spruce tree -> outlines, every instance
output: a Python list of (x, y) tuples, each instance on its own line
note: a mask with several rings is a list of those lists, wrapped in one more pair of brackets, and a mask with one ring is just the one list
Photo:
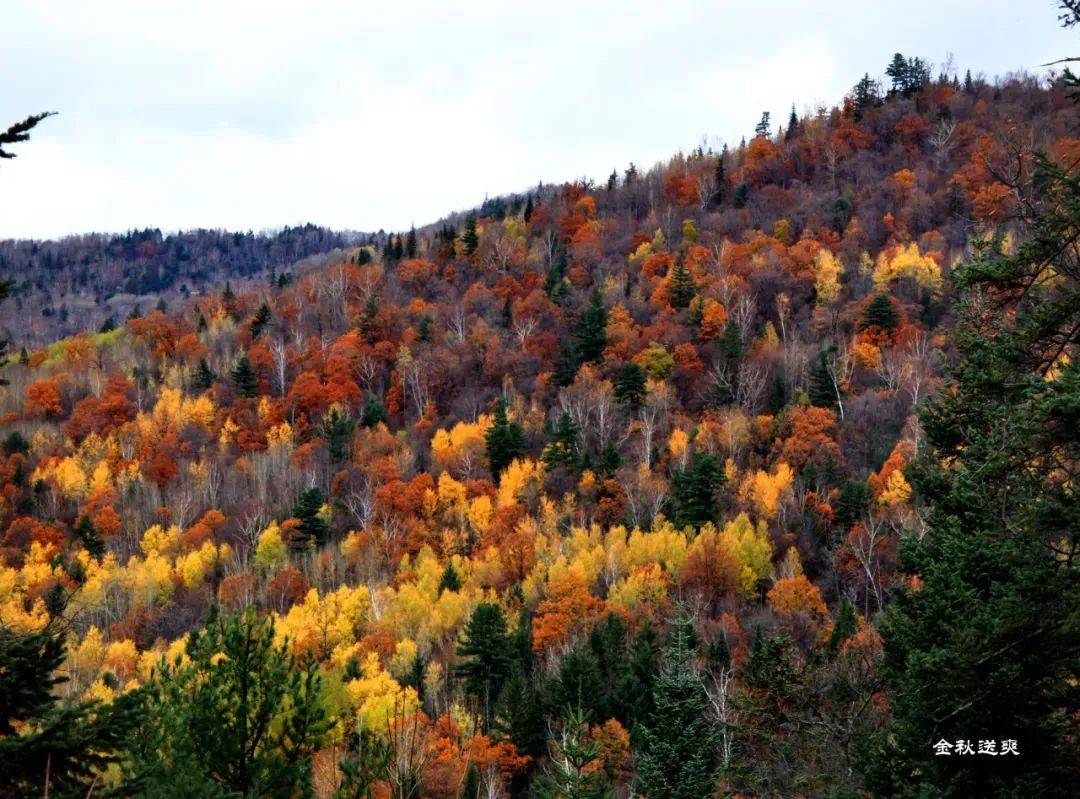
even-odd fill
[(707, 702), (703, 685), (694, 665), (692, 621), (682, 616), (674, 621), (662, 668), (653, 692), (655, 708), (640, 730), (640, 742), (636, 749), (637, 773), (642, 792), (651, 799), (702, 799), (713, 795), (717, 768), (717, 734), (707, 719)]
[(331, 459), (335, 463), (341, 463), (348, 460), (351, 454), (353, 438), (355, 433), (356, 423), (350, 414), (334, 404), (329, 410), (324, 418), (322, 426), (322, 435)]
[(840, 398), (832, 369), (830, 365), (830, 360), (835, 354), (835, 347), (830, 346), (819, 351), (811, 366), (809, 377), (808, 395), (812, 405), (827, 408), (836, 408)]
[(452, 563), (448, 562), (441, 576), (437, 591), (440, 595), (445, 591), (457, 592), (461, 589), (462, 583), (459, 575)]
[(857, 620), (853, 606), (845, 595), (841, 598), (833, 628), (826, 646), (828, 652), (834, 656), (838, 653), (843, 644), (857, 632)]
[(537, 799), (610, 799), (615, 793), (605, 770), (595, 768), (595, 762), (602, 756), (598, 747), (589, 734), (588, 719), (582, 712), (573, 712), (564, 722), (549, 744), (549, 757), (543, 771), (534, 783), (533, 794)]
[(678, 526), (688, 526), (698, 527), (715, 520), (718, 510), (718, 492), (726, 481), (722, 463), (717, 455), (696, 450), (687, 466), (673, 474), (670, 501), (673, 519)]
[(276, 643), (273, 617), (262, 617), (250, 610), (242, 616), (218, 617), (213, 613), (203, 628), (189, 635), (185, 649), (186, 661), (163, 662), (157, 675), (146, 688), (146, 706), (141, 728), (133, 741), (126, 768), (141, 797), (263, 797), (281, 799), (312, 795), (312, 756), (321, 748), (331, 725), (322, 706), (320, 668), (315, 660), (302, 667), (285, 644)]
[(897, 310), (890, 296), (885, 293), (877, 293), (866, 307), (859, 325), (859, 330), (865, 330), (871, 327), (876, 327), (885, 332), (892, 333), (898, 327), (900, 320)]
[(591, 294), (588, 302), (581, 313), (576, 331), (577, 355), (581, 363), (599, 362), (607, 343), (606, 330), (608, 313), (603, 304), (602, 297), (598, 290), (594, 290)]
[(470, 214), (466, 220), (465, 227), (460, 239), (462, 244), (463, 252), (466, 257), (473, 255), (479, 247), (479, 239), (477, 231), (477, 222), (475, 214)]
[(629, 362), (621, 367), (617, 374), (614, 389), (615, 398), (622, 403), (632, 412), (637, 410), (644, 402), (647, 391), (646, 376), (641, 366), (634, 362)]
[(140, 717), (140, 692), (121, 693), (109, 704), (87, 701), (60, 702), (58, 688), (67, 680), (62, 671), (65, 659), (65, 635), (51, 625), (40, 630), (26, 633), (0, 625), (0, 795), (7, 797), (38, 797), (47, 795), (61, 799), (80, 799), (89, 795), (102, 780), (106, 769), (121, 760), (128, 736)]
[(320, 514), (325, 501), (322, 491), (316, 487), (312, 487), (301, 492), (292, 514), (300, 523), (296, 530), (294, 545), (300, 548), (307, 546), (321, 546), (329, 536), (329, 527)]
[(771, 135), (770, 112), (764, 110), (760, 121), (755, 127), (755, 136), (760, 137), (769, 138)]
[(381, 423), (385, 423), (387, 416), (386, 408), (380, 398), (374, 395), (370, 395), (365, 402), (361, 414), (361, 425), (365, 428), (372, 428)]
[(579, 450), (580, 436), (580, 428), (568, 411), (562, 411), (552, 431), (550, 442), (544, 451), (542, 458), (548, 468), (553, 468), (561, 464), (571, 469), (577, 468), (581, 461), (581, 454)]
[(250, 329), (252, 339), (257, 339), (261, 334), (271, 319), (271, 311), (269, 305), (263, 302), (258, 309), (251, 322)]
[(100, 562), (104, 556), (105, 550), (105, 544), (95, 529), (89, 517), (85, 514), (80, 516), (73, 529), (73, 536), (82, 541), (83, 546), (90, 555)]
[(785, 134), (785, 140), (790, 140), (796, 137), (799, 133), (799, 122), (794, 103), (792, 104), (787, 127)]
[(415, 226), (411, 226), (409, 233), (407, 235), (404, 251), (404, 256), (409, 259), (414, 259), (417, 255), (417, 238)]
[[(953, 339), (959, 353), (948, 385), (919, 412), (926, 443), (909, 475), (919, 498), (929, 509), (927, 533), (906, 540), (901, 551), (902, 570), (918, 578), (919, 589), (899, 590), (881, 625), (885, 653), (884, 672), (891, 710), (889, 726), (879, 743), (877, 792), (908, 796), (1068, 796), (1080, 780), (1074, 723), (1080, 708), (1080, 583), (1076, 553), (1080, 542), (1080, 428), (1080, 359), (1060, 356), (1080, 347), (1080, 282), (1075, 245), (1080, 223), (1080, 173), (1036, 155), (1031, 201), (1020, 213), (1028, 222), (1021, 243), (1010, 253), (999, 240), (983, 244), (973, 260), (954, 269), (958, 319)], [(935, 757), (934, 743), (1003, 738), (1017, 741), (1019, 756)]]
[(500, 397), (495, 406), (492, 424), (485, 434), (486, 449), (491, 473), (497, 484), (503, 472), (515, 458), (521, 457), (525, 452), (524, 432), (521, 426), (508, 418), (506, 400)]
[(711, 203), (715, 206), (719, 206), (723, 201), (725, 197), (726, 180), (725, 165), (725, 161), (727, 154), (726, 144), (718, 156), (714, 174), (715, 188)]
[(258, 396), (258, 380), (254, 371), (246, 354), (241, 356), (232, 372), (231, 376), (238, 395), (245, 398), (252, 398)]
[(475, 609), (465, 627), (463, 638), (457, 649), (457, 654), (462, 660), (455, 671), (462, 679), (465, 692), (476, 700), (484, 731), (488, 730), (492, 721), (496, 701), (510, 672), (511, 658), (506, 619), (500, 606), (492, 603), (481, 603)]
[(697, 291), (697, 286), (690, 272), (686, 267), (682, 256), (680, 255), (673, 268), (670, 280), (669, 293), (671, 306), (677, 310), (687, 308)]

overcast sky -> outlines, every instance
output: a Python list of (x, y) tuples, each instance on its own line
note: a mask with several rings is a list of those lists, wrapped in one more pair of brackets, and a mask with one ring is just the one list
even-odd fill
[(783, 122), (793, 101), (800, 110), (837, 102), (865, 71), (879, 77), (893, 51), (923, 56), (938, 67), (951, 52), (958, 70), (997, 75), (1076, 54), (1076, 34), (1058, 29), (1053, 0), (774, 2), (473, 2), (198, 2), (5, 0), (0, 32), (0, 128), (38, 110), (57, 110), (11, 160), (0, 162), (0, 239), (158, 226), (166, 231), (196, 227), (263, 230), (307, 221), (347, 230), (403, 229), (479, 203), (486, 196), (583, 176), (599, 180), (632, 160), (644, 168), (702, 140), (735, 142), (751, 131), (764, 109)]

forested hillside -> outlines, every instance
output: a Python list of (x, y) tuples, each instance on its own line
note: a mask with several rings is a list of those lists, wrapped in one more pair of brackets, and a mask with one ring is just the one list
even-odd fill
[[(883, 85), (865, 76), (837, 106), (762, 124), (743, 142), (716, 152), (703, 147), (651, 168), (622, 167), (604, 184), (572, 183), (486, 203), (480, 211), (361, 247), (320, 229), (293, 231), (300, 239), (238, 239), (194, 252), (189, 272), (162, 269), (157, 252), (178, 263), (190, 240), (157, 234), (0, 247), (5, 269), (31, 269), (31, 283), (62, 269), (70, 297), (120, 290), (143, 294), (233, 267), (243, 273), (342, 247), (327, 265), (284, 280), (216, 288), (19, 353), (3, 368), (0, 527), (0, 652), (61, 681), (0, 715), (0, 752), (22, 753), (0, 779), (4, 795), (86, 796), (91, 786), (126, 786), (142, 796), (317, 796), (469, 797), (1064, 796), (1075, 781), (1075, 581), (1077, 208), (1078, 112), (1066, 78), (934, 76), (920, 59), (896, 56)], [(1020, 754), (934, 756), (937, 739), (1019, 743)], [(15, 327), (36, 290), (17, 286), (3, 313)]]
[(201, 230), (165, 235), (159, 230), (132, 231), (122, 235), (91, 234), (52, 241), (12, 240), (0, 241), (0, 277), (15, 280), (14, 299), (0, 307), (0, 329), (20, 346), (40, 346), (74, 333), (114, 326), (133, 316), (209, 291), (218, 291), (227, 281), (238, 287), (291, 274), (297, 261), (330, 253), (369, 238), (356, 235), (343, 235), (310, 224), (269, 234)]

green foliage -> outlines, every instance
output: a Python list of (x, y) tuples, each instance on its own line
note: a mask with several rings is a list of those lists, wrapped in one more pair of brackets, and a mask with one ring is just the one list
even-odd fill
[(322, 436), (325, 442), (332, 461), (337, 464), (349, 460), (356, 427), (356, 423), (351, 415), (337, 406), (333, 406), (327, 413), (322, 424)]
[(651, 799), (700, 799), (713, 795), (717, 765), (717, 737), (707, 718), (707, 702), (703, 685), (694, 665), (692, 622), (684, 617), (675, 620), (664, 657), (663, 666), (653, 691), (655, 706), (648, 720), (641, 725), (640, 741), (635, 751), (639, 783), (643, 793)]
[(809, 378), (808, 395), (812, 405), (832, 409), (836, 408), (843, 395), (843, 390), (839, 387), (835, 374), (835, 366), (836, 350), (835, 346), (829, 346), (819, 351), (810, 367)]
[(258, 396), (258, 380), (246, 354), (241, 356), (232, 372), (231, 376), (238, 395), (245, 398), (253, 398)]
[(900, 319), (896, 308), (890, 296), (884, 293), (877, 293), (867, 306), (859, 325), (860, 330), (876, 327), (884, 331), (892, 333), (898, 326)]
[(387, 418), (387, 412), (385, 406), (380, 398), (374, 395), (370, 395), (367, 399), (364, 404), (361, 414), (361, 425), (365, 428), (371, 428), (380, 423), (385, 423)]
[(257, 339), (261, 334), (270, 320), (272, 315), (269, 305), (263, 302), (258, 309), (250, 324), (250, 330), (252, 339)]
[(546, 767), (533, 786), (533, 795), (539, 799), (608, 799), (615, 794), (604, 770), (595, 768), (594, 762), (600, 755), (599, 749), (589, 736), (586, 716), (580, 712), (572, 712), (550, 743), (548, 761)]
[(325, 502), (325, 498), (321, 490), (315, 486), (301, 492), (292, 514), (300, 523), (295, 532), (293, 546), (299, 548), (322, 545), (329, 536), (329, 526), (320, 513)]
[(462, 245), (464, 256), (470, 256), (474, 254), (478, 248), (479, 244), (479, 239), (477, 231), (477, 222), (475, 214), (470, 214), (466, 220), (464, 230), (460, 238)]
[(458, 592), (462, 586), (461, 578), (452, 563), (448, 562), (441, 576), (438, 588), (439, 595), (444, 591)]
[(669, 292), (671, 306), (678, 310), (687, 308), (697, 291), (697, 286), (690, 272), (686, 267), (681, 255), (676, 261), (671, 274)]
[[(1027, 238), (1011, 254), (996, 241), (981, 248), (974, 260), (953, 272), (960, 291), (955, 341), (960, 355), (950, 385), (921, 411), (927, 446), (910, 474), (914, 488), (930, 509), (928, 533), (904, 543), (903, 568), (920, 579), (920, 589), (901, 592), (881, 623), (892, 717), (877, 751), (875, 787), (880, 793), (903, 796), (1065, 796), (1073, 792), (1080, 776), (1074, 737), (1080, 685), (1080, 588), (1075, 555), (1080, 545), (1080, 488), (1077, 471), (1066, 464), (1080, 463), (1080, 367), (1076, 358), (1066, 362), (1058, 354), (1076, 349), (1080, 335), (1080, 287), (1074, 246), (1080, 225), (1080, 176), (1039, 159)], [(1003, 739), (1017, 740), (1020, 757), (936, 757), (931, 746), (937, 741)]]
[(192, 379), (192, 388), (197, 392), (202, 392), (212, 388), (216, 380), (216, 376), (211, 370), (205, 358), (201, 356), (194, 372)]
[(284, 645), (275, 645), (273, 621), (250, 610), (242, 616), (211, 617), (204, 629), (190, 634), (186, 648), (190, 663), (162, 663), (159, 674), (146, 686), (147, 698), (141, 726), (131, 743), (129, 771), (140, 786), (141, 797), (214, 797), (221, 796), (298, 798), (315, 796), (311, 781), (311, 757), (322, 745), (330, 726), (319, 700), (321, 681), (316, 665), (300, 667)]
[(526, 452), (523, 428), (518, 424), (509, 420), (505, 399), (500, 397), (495, 405), (493, 422), (485, 434), (486, 451), (492, 476), (497, 484), (503, 472), (515, 458), (519, 458)]
[(599, 291), (593, 291), (580, 316), (575, 334), (577, 347), (576, 352), (579, 363), (599, 362), (607, 343), (606, 333), (607, 319), (607, 311), (603, 304), (602, 297)]
[(695, 451), (686, 468), (676, 471), (673, 475), (670, 501), (673, 519), (678, 526), (688, 526), (698, 527), (715, 520), (718, 512), (718, 492), (726, 481), (722, 462), (717, 454)]
[(6, 130), (0, 132), (0, 159), (7, 159), (16, 158), (15, 154), (3, 149), (5, 145), (11, 145), (29, 140), (31, 131), (43, 120), (50, 116), (54, 116), (57, 112), (46, 112), (31, 115), (22, 121), (9, 126)]
[(568, 411), (562, 411), (551, 434), (551, 440), (543, 453), (542, 458), (546, 466), (550, 469), (562, 464), (572, 470), (577, 469), (581, 464), (581, 454), (579, 449), (580, 429)]
[(630, 362), (621, 366), (615, 380), (614, 391), (615, 398), (622, 403), (631, 411), (636, 411), (644, 402), (647, 393), (646, 378), (644, 371), (638, 363)]
[(51, 628), (29, 633), (20, 633), (5, 627), (0, 629), (0, 795), (7, 797), (38, 797), (46, 795), (63, 799), (87, 796), (106, 768), (120, 760), (126, 738), (138, 718), (140, 695), (136, 693), (122, 695), (109, 705), (92, 702), (59, 703), (53, 691), (67, 680), (57, 672), (63, 664), (65, 647), (63, 635)]
[(473, 612), (465, 628), (463, 639), (457, 647), (457, 653), (462, 660), (455, 670), (462, 679), (465, 692), (476, 700), (480, 710), (480, 716), (485, 730), (490, 727), (495, 707), (495, 703), (510, 671), (511, 659), (506, 619), (500, 606), (492, 603), (480, 603)]

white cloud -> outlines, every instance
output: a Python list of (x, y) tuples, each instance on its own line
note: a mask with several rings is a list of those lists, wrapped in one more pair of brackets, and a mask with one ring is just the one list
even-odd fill
[(645, 166), (696, 144), (704, 134), (733, 141), (750, 131), (764, 108), (782, 124), (793, 101), (799, 110), (834, 101), (865, 71), (879, 73), (894, 49), (940, 61), (952, 50), (958, 66), (992, 74), (1036, 65), (1066, 53), (1071, 37), (1057, 29), (1053, 10), (999, 1), (943, 4), (924, 1), (856, 9), (849, 3), (672, 2), (506, 3), (189, 2), (184, 3), (15, 1), (7, 4), (0, 40), (0, 121), (14, 121), (37, 109), (59, 109), (19, 151), (20, 158), (0, 164), (0, 237), (24, 237), (153, 226), (169, 230), (197, 226), (260, 229), (305, 221), (360, 230), (404, 228), (477, 203), (487, 195), (585, 175), (599, 179), (631, 160)]

